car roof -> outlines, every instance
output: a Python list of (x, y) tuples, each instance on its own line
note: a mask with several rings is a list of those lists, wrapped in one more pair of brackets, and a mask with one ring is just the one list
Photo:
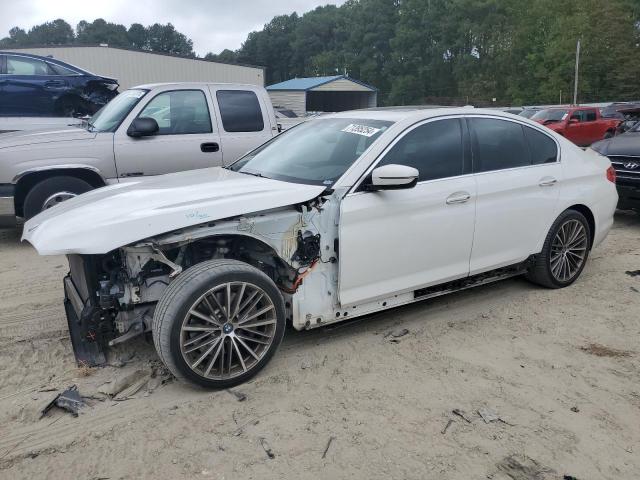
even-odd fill
[(28, 53), (20, 51), (4, 51), (0, 50), (0, 55), (8, 55), (19, 56), (44, 61), (77, 71), (77, 72), (89, 75), (94, 75), (94, 74), (86, 70), (76, 66), (60, 60), (50, 56), (44, 56), (33, 54)]
[(404, 107), (387, 107), (383, 109), (373, 109), (355, 110), (325, 115), (319, 118), (356, 118), (361, 119), (384, 120), (394, 122), (399, 122), (405, 120), (412, 120), (417, 121), (430, 118), (451, 115), (488, 115), (519, 119), (523, 118), (506, 112), (495, 110), (475, 108), (471, 106), (464, 107), (451, 107), (423, 108), (415, 107), (410, 108)]
[(215, 86), (239, 86), (245, 88), (252, 88), (250, 89), (263, 88), (261, 86), (250, 84), (230, 83), (218, 82), (163, 82), (159, 83), (152, 83), (133, 86), (128, 89), (145, 89), (149, 90), (157, 88), (166, 87), (171, 87), (175, 86), (179, 87), (186, 86), (194, 87)]

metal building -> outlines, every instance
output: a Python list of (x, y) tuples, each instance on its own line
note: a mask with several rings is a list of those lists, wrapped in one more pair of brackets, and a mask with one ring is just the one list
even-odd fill
[(230, 64), (180, 56), (137, 50), (104, 46), (44, 46), (38, 47), (11, 49), (3, 49), (7, 51), (21, 52), (56, 58), (96, 74), (114, 78), (118, 80), (121, 90), (142, 84), (168, 82), (208, 82), (241, 83), (264, 86), (264, 67)]
[(377, 107), (377, 89), (364, 83), (344, 75), (335, 76), (296, 78), (266, 87), (274, 106), (289, 109), (302, 116), (309, 112), (336, 112), (356, 109)]

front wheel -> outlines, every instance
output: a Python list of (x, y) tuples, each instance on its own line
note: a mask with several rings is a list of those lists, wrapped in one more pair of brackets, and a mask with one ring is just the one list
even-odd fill
[(52, 207), (62, 202), (93, 189), (92, 185), (80, 178), (68, 176), (56, 176), (42, 180), (31, 188), (25, 197), (23, 205), (23, 217), (28, 220), (39, 213)]
[(526, 275), (530, 281), (549, 288), (562, 288), (571, 284), (578, 278), (585, 266), (591, 246), (591, 233), (589, 224), (583, 214), (574, 210), (567, 210), (555, 221), (546, 238), (542, 251), (536, 258), (534, 265), (530, 267)]
[(285, 310), (282, 296), (273, 281), (261, 271), (243, 262), (232, 260), (211, 260), (197, 265), (187, 270), (168, 286), (156, 307), (152, 328), (155, 347), (161, 359), (176, 377), (207, 388), (227, 388), (244, 382), (259, 372), (273, 356), (283, 337), (285, 328)]

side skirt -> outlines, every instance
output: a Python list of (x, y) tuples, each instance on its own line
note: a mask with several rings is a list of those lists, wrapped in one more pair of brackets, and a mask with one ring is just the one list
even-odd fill
[(416, 290), (406, 293), (391, 296), (375, 301), (357, 305), (348, 308), (335, 310), (333, 318), (326, 319), (319, 317), (313, 321), (307, 321), (303, 328), (308, 329), (314, 328), (361, 316), (420, 301), (445, 295), (483, 285), (493, 283), (526, 273), (528, 267), (534, 256), (521, 263), (497, 269), (437, 285)]

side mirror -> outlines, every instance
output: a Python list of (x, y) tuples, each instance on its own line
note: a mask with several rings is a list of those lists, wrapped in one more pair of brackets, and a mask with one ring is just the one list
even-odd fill
[(370, 182), (365, 185), (365, 189), (371, 191), (386, 190), (409, 189), (415, 187), (418, 181), (419, 171), (412, 167), (394, 164), (391, 164), (375, 168), (372, 173)]
[(134, 119), (127, 131), (128, 136), (136, 138), (146, 136), (150, 136), (154, 135), (159, 131), (159, 127), (155, 119), (148, 117), (141, 117)]

